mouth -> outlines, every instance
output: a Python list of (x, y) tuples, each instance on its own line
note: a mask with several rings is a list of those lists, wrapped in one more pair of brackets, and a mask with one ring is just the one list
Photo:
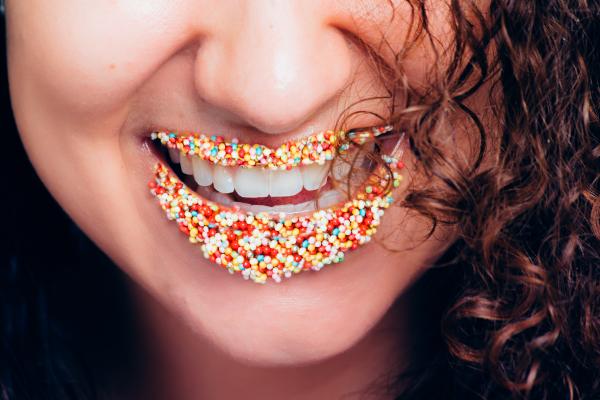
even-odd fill
[[(345, 253), (367, 243), (376, 231), (385, 210), (393, 201), (391, 190), (399, 185), (402, 178), (399, 172), (404, 166), (401, 160), (404, 135), (397, 136), (390, 126), (344, 132), (324, 131), (272, 148), (257, 144), (243, 144), (235, 139), (228, 141), (221, 137), (185, 132), (163, 131), (152, 132), (150, 136), (162, 154), (161, 161), (155, 165), (153, 177), (149, 184), (150, 191), (158, 200), (168, 219), (175, 221), (191, 243), (198, 245), (206, 258), (230, 272), (257, 283), (265, 283), (268, 279), (278, 283), (303, 271), (319, 271), (325, 266), (343, 261)], [(394, 147), (389, 154), (382, 154), (386, 149), (384, 138), (394, 138)], [(372, 154), (380, 153), (381, 164), (374, 161)], [(362, 178), (351, 174), (355, 170), (362, 170)]]

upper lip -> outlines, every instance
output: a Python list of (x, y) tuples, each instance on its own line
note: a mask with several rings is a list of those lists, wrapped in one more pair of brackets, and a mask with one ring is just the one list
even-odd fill
[(176, 137), (203, 136), (208, 137), (212, 136), (219, 137), (226, 143), (231, 143), (235, 141), (240, 144), (260, 145), (275, 151), (283, 145), (293, 143), (298, 143), (320, 133), (331, 132), (337, 134), (341, 132), (349, 133), (354, 131), (359, 132), (385, 127), (388, 128), (383, 124), (377, 125), (363, 125), (359, 127), (348, 128), (344, 129), (338, 128), (318, 129), (314, 129), (303, 132), (303, 134), (281, 134), (282, 136), (277, 135), (261, 136), (263, 138), (269, 138), (269, 140), (253, 140), (245, 135), (227, 133), (195, 131), (190, 129), (180, 129), (162, 126), (155, 126), (143, 129), (144, 137), (149, 137), (151, 133), (160, 132), (164, 132), (175, 133)]
[(260, 144), (244, 142), (234, 139), (228, 141), (224, 138), (206, 134), (187, 132), (175, 132), (171, 130), (163, 130), (156, 132), (152, 132), (153, 139), (157, 138), (161, 140), (162, 144), (171, 147), (175, 145), (184, 152), (200, 156), (215, 163), (222, 163), (225, 159), (228, 165), (248, 164), (249, 166), (258, 165), (268, 166), (272, 168), (283, 167), (292, 167), (303, 163), (316, 161), (320, 164), (325, 161), (331, 160), (339, 142), (338, 131), (332, 131), (316, 132), (310, 135), (304, 136), (295, 141), (287, 142), (276, 148)]
[(274, 149), (278, 148), (282, 144), (301, 140), (318, 132), (323, 132), (329, 130), (339, 131), (341, 129), (334, 127), (324, 127), (320, 125), (312, 125), (292, 131), (275, 134), (270, 134), (258, 131), (254, 129), (246, 127), (215, 129), (206, 130), (189, 128), (198, 125), (188, 125), (188, 127), (182, 127), (178, 124), (169, 125), (165, 124), (147, 124), (135, 130), (142, 136), (147, 137), (153, 132), (162, 131), (176, 132), (179, 135), (201, 134), (210, 136), (214, 135), (222, 137), (225, 141), (230, 142), (234, 139), (238, 139), (240, 143), (255, 144), (259, 144)]
[(284, 143), (299, 140), (314, 133), (329, 130), (338, 131), (342, 129), (347, 131), (381, 125), (383, 121), (375, 117), (367, 116), (363, 118), (354, 118), (344, 126), (339, 126), (331, 121), (320, 120), (308, 122), (293, 130), (274, 134), (263, 132), (247, 125), (226, 123), (213, 123), (209, 121), (201, 121), (194, 117), (186, 118), (185, 116), (173, 119), (158, 115), (154, 118), (150, 119), (138, 116), (139, 112), (134, 114), (125, 123), (123, 127), (125, 131), (134, 132), (138, 137), (147, 138), (152, 131), (171, 130), (177, 132), (201, 133), (208, 135), (218, 135), (229, 141), (237, 137), (242, 143), (259, 144), (275, 149)]

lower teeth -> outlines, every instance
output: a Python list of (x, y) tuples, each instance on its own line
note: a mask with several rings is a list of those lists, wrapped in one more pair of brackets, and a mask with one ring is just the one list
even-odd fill
[(283, 213), (287, 215), (301, 214), (314, 211), (318, 209), (328, 208), (338, 204), (344, 200), (345, 196), (338, 190), (329, 190), (320, 194), (318, 204), (316, 200), (310, 200), (302, 203), (294, 204), (287, 204), (271, 206), (234, 201), (230, 195), (221, 193), (212, 189), (213, 188), (198, 185), (195, 191), (206, 199), (214, 202), (226, 207), (235, 208), (256, 214), (260, 213), (275, 214), (279, 214)]

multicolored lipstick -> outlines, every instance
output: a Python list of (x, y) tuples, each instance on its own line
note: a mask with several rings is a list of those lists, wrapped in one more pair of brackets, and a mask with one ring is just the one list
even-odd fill
[[(149, 183), (150, 192), (157, 198), (168, 219), (175, 221), (191, 243), (199, 245), (205, 257), (233, 274), (238, 273), (245, 279), (264, 284), (269, 279), (278, 282), (304, 271), (318, 271), (327, 265), (343, 261), (346, 253), (371, 240), (379, 225), (385, 209), (393, 202), (391, 189), (399, 186), (403, 177), (398, 173), (404, 166), (400, 159), (402, 151), (397, 152), (404, 137), (402, 133), (392, 153), (381, 157), (387, 165), (376, 167), (350, 200), (303, 215), (271, 214), (265, 212), (255, 213), (212, 201), (191, 190), (178, 176), (162, 163), (156, 163), (153, 179)], [(387, 126), (358, 131), (344, 132), (326, 131), (283, 145), (276, 149), (260, 145), (241, 144), (236, 139), (229, 142), (217, 136), (171, 132), (155, 132), (150, 136), (171, 149), (176, 149), (184, 157), (197, 157), (216, 165), (243, 168), (283, 169), (289, 170), (300, 165), (321, 164), (349, 150), (350, 142), (362, 144), (392, 130)]]

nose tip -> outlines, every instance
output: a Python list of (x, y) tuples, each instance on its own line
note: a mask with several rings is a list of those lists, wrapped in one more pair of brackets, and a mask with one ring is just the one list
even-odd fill
[(321, 23), (308, 15), (304, 17), (288, 7), (279, 7), (275, 10), (259, 10), (244, 13), (244, 18), (235, 30), (233, 26), (218, 34), (213, 34), (201, 47), (197, 56), (195, 68), (195, 85), (200, 97), (209, 104), (225, 111), (234, 122), (247, 124), (265, 133), (287, 132), (299, 127), (336, 106), (340, 95), (348, 83), (351, 73), (351, 59), (346, 41), (342, 33), (335, 28)]

